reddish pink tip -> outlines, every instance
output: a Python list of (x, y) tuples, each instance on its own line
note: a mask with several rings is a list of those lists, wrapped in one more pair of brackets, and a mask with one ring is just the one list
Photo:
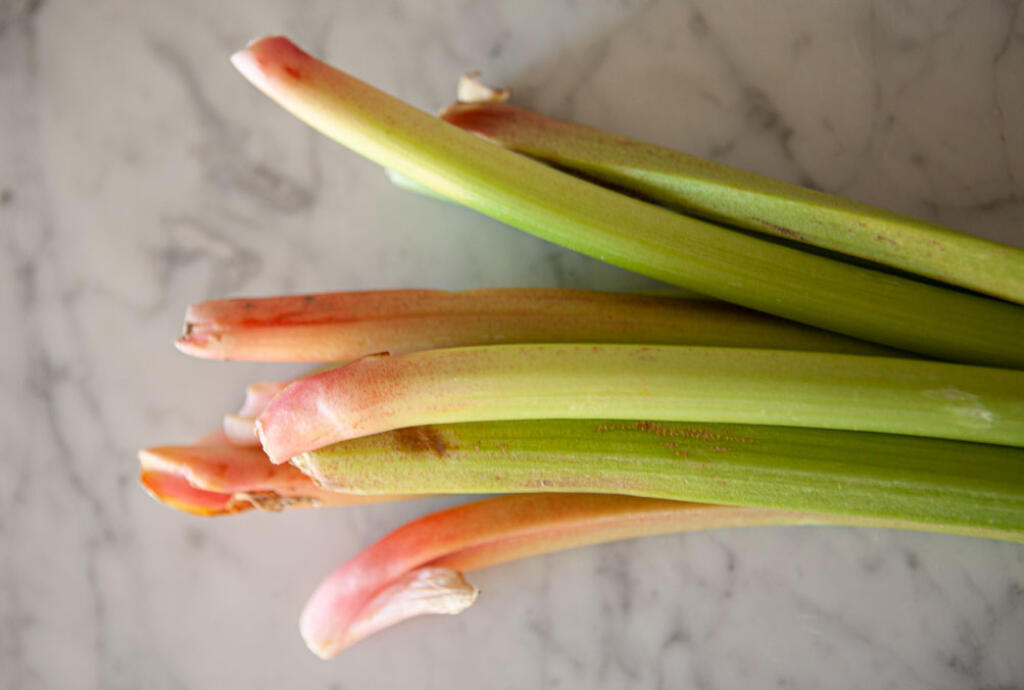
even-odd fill
[(244, 49), (231, 56), (231, 62), (240, 73), (255, 86), (269, 95), (275, 93), (274, 80), (284, 78), (293, 81), (299, 81), (303, 78), (302, 65), (308, 65), (313, 58), (299, 48), (287, 38), (282, 36), (269, 36), (253, 40)]

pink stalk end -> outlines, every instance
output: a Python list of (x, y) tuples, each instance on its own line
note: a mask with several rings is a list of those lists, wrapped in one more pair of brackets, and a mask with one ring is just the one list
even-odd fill
[[(346, 634), (346, 647), (382, 630), (414, 617), (431, 614), (443, 614), (452, 615), (460, 613), (474, 603), (479, 593), (478, 589), (467, 582), (462, 573), (448, 568), (432, 567), (423, 567), (408, 571), (374, 595), (365, 605), (357, 618), (353, 620)], [(319, 648), (315, 640), (307, 640), (308, 647), (322, 658), (328, 658), (336, 652), (329, 647)]]
[(322, 507), (360, 503), (384, 502), (401, 498), (397, 496), (364, 496), (334, 492), (319, 487), (297, 468), (289, 464), (277, 465), (270, 463), (265, 453), (258, 447), (240, 447), (229, 442), (223, 433), (217, 431), (193, 445), (155, 447), (141, 450), (138, 455), (141, 467), (140, 482), (155, 499), (182, 511), (205, 516), (231, 514), (254, 508), (271, 511), (300, 507)]
[[(297, 55), (306, 60), (312, 60), (310, 56), (296, 46), (288, 39), (282, 36), (267, 36), (250, 41), (246, 48), (233, 54), (230, 59), (235, 68), (251, 83), (263, 92), (272, 92), (274, 84), (273, 73), (278, 72), (277, 79), (285, 75), (298, 80), (298, 75), (292, 71), (285, 72), (294, 68), (287, 67), (287, 62), (282, 62), (282, 56)], [(258, 50), (262, 57), (256, 56)]]
[[(452, 574), (556, 550), (626, 538), (670, 532), (738, 526), (813, 523), (816, 516), (781, 511), (709, 505), (612, 495), (560, 494), (522, 494), (469, 503), (426, 516), (397, 529), (334, 571), (316, 590), (301, 613), (300, 631), (309, 648), (321, 658), (329, 658), (362, 638), (389, 625), (422, 613), (455, 612), (470, 604), (477, 593)], [(417, 594), (423, 580), (435, 583), (426, 585), (428, 604)], [(448, 571), (441, 574), (422, 572), (427, 568)]]
[(156, 500), (180, 511), (203, 517), (235, 513), (250, 508), (250, 504), (236, 502), (233, 495), (199, 489), (191, 485), (185, 477), (177, 474), (157, 471), (144, 470), (140, 473), (139, 481), (148, 493)]

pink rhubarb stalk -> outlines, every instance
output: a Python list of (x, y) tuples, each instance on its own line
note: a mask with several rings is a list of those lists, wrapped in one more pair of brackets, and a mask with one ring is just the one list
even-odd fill
[(138, 451), (141, 468), (140, 482), (155, 499), (185, 512), (205, 516), (232, 514), (254, 508), (272, 511), (298, 507), (319, 507), (398, 500), (396, 496), (363, 496), (336, 492), (321, 488), (293, 465), (273, 465), (261, 449), (242, 447), (230, 443), (223, 433), (214, 433), (194, 445), (153, 447)]
[(559, 289), (485, 289), (468, 291), (404, 290), (329, 293), (257, 299), (245, 298), (208, 301), (190, 306), (185, 317), (185, 332), (175, 345), (184, 353), (205, 358), (256, 361), (348, 361), (379, 352), (395, 354), (446, 347), (529, 342), (589, 342), (712, 345), (845, 352), (853, 354), (894, 354), (893, 350), (769, 316), (721, 302), (635, 294)]
[(527, 494), (492, 498), (433, 513), (397, 529), (338, 568), (318, 586), (301, 614), (300, 631), (309, 649), (322, 658), (328, 658), (370, 634), (405, 619), (425, 613), (457, 613), (472, 604), (478, 592), (462, 578), (462, 573), (526, 557), (580, 546), (649, 535), (743, 526), (817, 524), (845, 524), (902, 527), (902, 523), (762, 509), (701, 504), (622, 496), (578, 494)]

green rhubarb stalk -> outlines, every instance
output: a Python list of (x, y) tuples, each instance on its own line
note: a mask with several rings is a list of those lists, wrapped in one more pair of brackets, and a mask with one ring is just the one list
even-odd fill
[(669, 501), (622, 496), (575, 494), (509, 495), (462, 505), (422, 517), (395, 530), (335, 570), (319, 585), (305, 606), (300, 619), (300, 631), (309, 649), (322, 658), (329, 658), (363, 638), (410, 617), (427, 613), (458, 613), (473, 604), (479, 592), (465, 580), (461, 573), (535, 555), (617, 540), (677, 532), (740, 527), (822, 524), (917, 529), (919, 525), (905, 522)]
[(776, 180), (688, 154), (573, 123), (561, 121), (501, 102), (456, 103), (441, 113), (442, 119), (508, 148), (592, 179), (618, 187), (677, 210), (766, 234), (835, 251), (1011, 301), (1024, 304), (1024, 250), (986, 240), (908, 216)]
[(673, 212), (581, 180), (477, 137), (416, 109), (309, 56), (283, 37), (258, 40), (232, 58), (235, 65), (252, 83), (304, 121), (357, 152), (449, 198), (536, 235), (600, 259), (688, 289), (804, 323), (886, 345), (946, 359), (1024, 368), (1024, 310), (1019, 306), (922, 283), (817, 256)]
[(748, 423), (885, 432), (1018, 446), (1024, 445), (1024, 371), (1010, 370), (897, 358), (738, 348), (589, 344), (537, 344), (457, 348), (369, 358), (293, 382), (271, 401), (257, 419), (257, 431), (264, 449), (275, 463), (338, 441), (411, 426), (472, 421), (558, 418)]
[(348, 361), (379, 352), (397, 354), (435, 348), (506, 343), (549, 342), (600, 342), (707, 345), (843, 352), (854, 354), (897, 354), (894, 350), (780, 319), (722, 302), (624, 293), (558, 289), (527, 289), (517, 288), (449, 292), (433, 290), (396, 290), (332, 293), (255, 299), (245, 298), (206, 301), (189, 307), (185, 321), (185, 332), (175, 345), (185, 353), (206, 358), (257, 361)]
[(918, 522), (934, 530), (1024, 541), (1024, 449), (908, 436), (773, 426), (639, 421), (561, 419), (444, 424), (406, 428), (343, 442), (292, 458), (292, 462), (324, 489), (363, 494), (579, 492), (616, 494)]

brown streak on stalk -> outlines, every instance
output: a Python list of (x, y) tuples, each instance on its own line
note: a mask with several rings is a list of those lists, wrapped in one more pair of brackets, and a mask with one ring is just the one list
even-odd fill
[(758, 223), (765, 227), (775, 231), (782, 235), (801, 242), (810, 243), (804, 235), (784, 226), (769, 222), (762, 219), (753, 219)]
[(400, 429), (395, 432), (395, 439), (399, 448), (403, 451), (410, 453), (431, 453), (440, 458), (445, 456), (449, 449), (448, 444), (434, 426), (419, 426)]
[(284, 496), (271, 491), (253, 491), (251, 492), (239, 492), (234, 495), (233, 500), (246, 501), (254, 507), (258, 509), (270, 512), (280, 512), (285, 509), (297, 506), (318, 507), (322, 504), (319, 499), (303, 496)]
[[(689, 427), (670, 428), (656, 422), (647, 420), (643, 420), (627, 424), (620, 424), (600, 425), (595, 427), (595, 432), (624, 431), (638, 431), (664, 437), (685, 437), (705, 442), (716, 441), (722, 441), (751, 444), (758, 442), (753, 438), (717, 433), (706, 427)], [(723, 447), (715, 447), (715, 451), (725, 451)]]
[(589, 492), (596, 491), (613, 494), (630, 494), (645, 487), (642, 483), (629, 476), (608, 475), (600, 474), (581, 478), (574, 476), (545, 475), (540, 477), (526, 478), (516, 483), (520, 490), (526, 490), (532, 492), (558, 492), (570, 489), (583, 489)]
[(662, 445), (669, 449), (675, 455), (682, 458), (687, 459), (689, 458), (689, 452), (681, 447), (681, 444), (674, 442), (666, 442)]

